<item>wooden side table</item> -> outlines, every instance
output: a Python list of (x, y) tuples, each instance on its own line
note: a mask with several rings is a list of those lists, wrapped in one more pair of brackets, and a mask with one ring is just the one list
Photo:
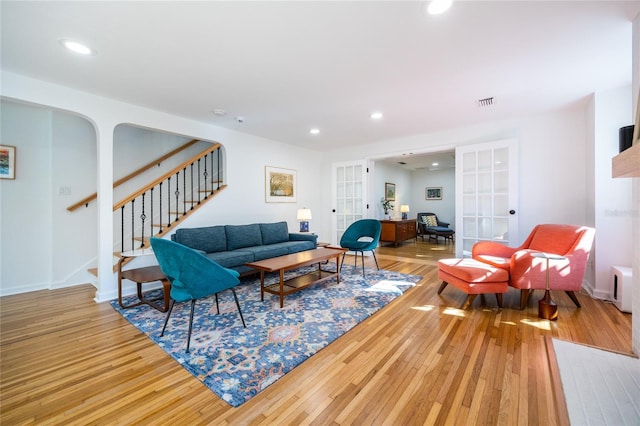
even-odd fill
[[(145, 303), (161, 312), (167, 312), (170, 304), (170, 284), (158, 265), (138, 268), (122, 271), (122, 265), (125, 259), (149, 255), (153, 255), (153, 251), (150, 247), (121, 253), (120, 259), (118, 262), (118, 301), (120, 306), (125, 309), (134, 307)], [(122, 299), (122, 279), (127, 279), (137, 284), (137, 290), (138, 302), (125, 305)], [(142, 284), (161, 280), (163, 295), (149, 299), (145, 297), (142, 291)], [(157, 302), (162, 301), (162, 303)]]
[(563, 260), (567, 259), (563, 256), (551, 253), (538, 252), (531, 255), (538, 258), (546, 259), (546, 287), (544, 297), (538, 301), (539, 313), (539, 317), (543, 319), (553, 320), (553, 321), (557, 320), (558, 314), (557, 309), (557, 304), (553, 300), (550, 293), (549, 270), (549, 260)]

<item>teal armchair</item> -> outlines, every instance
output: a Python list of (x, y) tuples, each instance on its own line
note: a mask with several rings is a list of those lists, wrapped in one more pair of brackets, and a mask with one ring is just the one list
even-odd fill
[[(381, 225), (380, 221), (373, 219), (361, 219), (351, 224), (344, 232), (340, 240), (340, 246), (346, 248), (350, 251), (355, 252), (355, 266), (357, 266), (357, 261), (358, 253), (362, 254), (362, 264), (363, 276), (365, 275), (364, 264), (364, 251), (371, 251), (373, 255), (378, 271), (379, 268), (375, 254), (375, 250), (378, 245), (381, 233)], [(344, 262), (346, 251), (341, 258), (340, 270)]]
[(239, 284), (239, 273), (233, 270), (225, 268), (195, 250), (175, 242), (159, 238), (151, 238), (151, 244), (160, 267), (171, 285), (170, 295), (171, 301), (161, 334), (163, 336), (175, 302), (191, 301), (191, 307), (186, 352), (189, 353), (195, 303), (197, 299), (215, 295), (217, 308), (219, 313), (217, 293), (228, 289), (232, 291), (243, 326), (246, 327), (237, 296), (234, 287)]

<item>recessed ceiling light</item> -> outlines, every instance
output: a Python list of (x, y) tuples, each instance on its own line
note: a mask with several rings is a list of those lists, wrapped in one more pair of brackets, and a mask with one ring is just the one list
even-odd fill
[(83, 44), (79, 42), (73, 40), (65, 39), (60, 39), (59, 41), (62, 46), (71, 51), (75, 53), (87, 56), (90, 55), (95, 55), (95, 51)]
[(382, 112), (373, 112), (372, 114), (371, 112), (370, 118), (376, 120), (383, 118), (383, 116)]
[(320, 133), (320, 130), (316, 128), (312, 128), (310, 131), (310, 134), (316, 135)]
[(219, 116), (225, 116), (227, 113), (227, 111), (223, 109), (215, 109), (212, 111), (214, 115)]
[(439, 163), (438, 162), (434, 162), (433, 161), (432, 166), (434, 166), (434, 167), (439, 165)]
[(432, 15), (440, 14), (444, 12), (449, 9), (452, 3), (452, 0), (432, 0), (429, 4), (427, 8), (427, 12)]

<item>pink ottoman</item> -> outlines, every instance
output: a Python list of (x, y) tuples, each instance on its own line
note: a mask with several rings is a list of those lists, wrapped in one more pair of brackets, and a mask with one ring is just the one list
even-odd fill
[(438, 292), (439, 295), (449, 283), (468, 294), (468, 296), (461, 309), (467, 309), (478, 294), (495, 293), (499, 307), (502, 308), (502, 293), (508, 292), (508, 272), (503, 269), (494, 267), (485, 263), (480, 262), (470, 258), (463, 259), (443, 259), (438, 261), (438, 277), (443, 280)]

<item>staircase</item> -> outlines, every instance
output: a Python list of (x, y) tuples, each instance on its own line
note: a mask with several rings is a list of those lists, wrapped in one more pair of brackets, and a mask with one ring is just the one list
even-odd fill
[[(150, 247), (150, 237), (164, 235), (181, 223), (194, 212), (227, 187), (224, 181), (221, 144), (214, 144), (148, 183), (113, 205), (114, 219), (114, 272), (122, 252)], [(149, 163), (114, 184), (114, 188), (138, 175), (152, 166), (156, 166), (170, 156), (174, 155), (198, 141), (194, 140), (164, 156)], [(67, 208), (70, 212), (97, 199), (96, 193)], [(96, 268), (89, 271), (97, 276)]]

